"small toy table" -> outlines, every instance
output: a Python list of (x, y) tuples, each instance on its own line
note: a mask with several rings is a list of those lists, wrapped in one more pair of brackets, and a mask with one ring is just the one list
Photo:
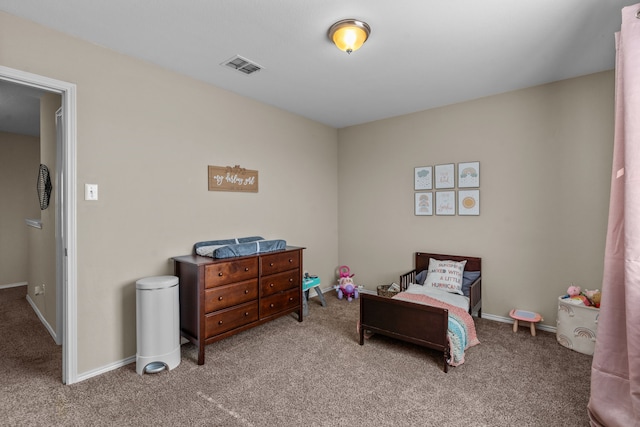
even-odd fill
[(517, 332), (520, 321), (530, 322), (530, 330), (532, 336), (536, 336), (535, 324), (543, 320), (539, 313), (516, 309), (512, 309), (509, 314), (510, 317), (514, 319), (513, 332)]
[(308, 309), (309, 291), (312, 287), (315, 290), (317, 295), (321, 302), (321, 304), (324, 308), (326, 306), (326, 302), (322, 292), (320, 288), (320, 279), (317, 277), (311, 277), (307, 278), (303, 278), (303, 283), (302, 287), (303, 293), (303, 314), (304, 316), (308, 315)]

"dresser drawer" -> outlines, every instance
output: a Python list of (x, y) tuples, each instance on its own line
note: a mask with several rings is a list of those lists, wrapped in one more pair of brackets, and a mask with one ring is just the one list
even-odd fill
[(229, 285), (218, 286), (205, 290), (205, 313), (219, 310), (246, 302), (258, 299), (258, 281), (256, 278), (246, 281)]
[(299, 305), (300, 291), (298, 287), (284, 292), (268, 296), (260, 299), (260, 317), (263, 318), (287, 309), (294, 308)]
[(298, 288), (300, 285), (300, 273), (298, 269), (293, 270), (264, 277), (262, 277), (260, 286), (261, 296), (262, 297), (288, 290), (292, 288)]
[(258, 304), (256, 300), (242, 305), (207, 314), (205, 317), (205, 337), (209, 338), (258, 320)]
[(289, 251), (282, 253), (276, 253), (261, 256), (261, 273), (263, 276), (301, 267), (300, 266), (300, 251)]
[(205, 266), (205, 287), (209, 288), (246, 280), (258, 277), (258, 259), (255, 257), (252, 258), (216, 263)]

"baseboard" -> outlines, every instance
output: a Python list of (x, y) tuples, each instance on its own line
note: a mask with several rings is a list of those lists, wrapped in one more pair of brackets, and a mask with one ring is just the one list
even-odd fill
[[(377, 292), (375, 291), (364, 288), (359, 288), (359, 293), (373, 294), (377, 294)], [(321, 289), (322, 293), (324, 294), (331, 291), (336, 291), (336, 288), (334, 287), (329, 287), (331, 288), (327, 288)], [(316, 293), (312, 294), (310, 292), (310, 297), (317, 295)], [(315, 288), (312, 289), (315, 291)]]
[[(317, 296), (317, 293), (316, 288), (310, 288), (309, 291), (309, 297)], [(322, 293), (323, 294), (335, 290), (335, 288), (333, 287), (328, 288), (320, 289)]]
[(124, 359), (104, 366), (84, 373), (78, 375), (77, 380), (79, 382), (83, 381), (90, 378), (101, 375), (108, 372), (130, 364), (136, 362), (136, 355)]
[(59, 345), (59, 342), (55, 331), (47, 321), (40, 311), (35, 303), (27, 293), (26, 298), (27, 300), (36, 314), (37, 316), (50, 334), (54, 340), (55, 343)]
[[(515, 320), (509, 317), (506, 317), (490, 314), (483, 312), (481, 318), (485, 319), (505, 323), (513, 324), (514, 321)], [(554, 333), (556, 333), (557, 328), (552, 326), (541, 324), (536, 325), (536, 329)], [(373, 294), (377, 294), (377, 292), (372, 290), (362, 288), (359, 293)], [(323, 293), (327, 292), (323, 290)], [(328, 291), (332, 289), (327, 289)]]
[[(134, 355), (116, 362), (95, 369), (78, 375), (77, 382), (80, 382), (93, 377), (101, 375), (108, 372), (136, 362), (136, 356)], [(181, 345), (190, 342), (182, 337), (181, 337)], [(322, 289), (323, 294), (333, 289), (334, 288)]]
[[(79, 382), (100, 375), (127, 365), (136, 362), (136, 356), (132, 356), (127, 358), (82, 374), (78, 375), (77, 380)], [(513, 323), (513, 319), (505, 317), (484, 313), (483, 312), (482, 317), (484, 319), (506, 323)], [(538, 325), (537, 329), (555, 333), (557, 328), (545, 325)], [(372, 294), (376, 295), (378, 292), (368, 289), (362, 288), (358, 291), (361, 293)], [(323, 294), (331, 291), (335, 291), (334, 287), (322, 289), (321, 290)], [(181, 339), (181, 345), (189, 341)]]
[[(513, 324), (515, 319), (508, 317), (499, 316), (482, 312), (482, 318), (499, 322)], [(537, 324), (536, 329), (554, 333), (556, 333), (557, 328), (552, 326), (541, 324)]]
[(28, 282), (20, 282), (16, 283), (8, 284), (4, 285), (0, 285), (0, 289), (6, 289), (15, 287), (24, 286), (28, 285)]

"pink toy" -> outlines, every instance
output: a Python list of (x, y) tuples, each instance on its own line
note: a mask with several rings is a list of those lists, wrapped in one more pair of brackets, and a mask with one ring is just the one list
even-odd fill
[(567, 292), (569, 299), (574, 300), (578, 300), (582, 302), (585, 306), (590, 306), (591, 304), (590, 300), (582, 293), (581, 288), (580, 286), (570, 285), (567, 291)]
[(346, 297), (349, 302), (355, 298), (357, 299), (359, 295), (357, 286), (353, 282), (352, 278), (355, 274), (351, 274), (348, 266), (340, 266), (339, 269), (339, 280), (337, 288), (338, 296), (339, 299)]
[(571, 297), (579, 296), (581, 294), (581, 290), (580, 286), (570, 285), (567, 291), (567, 294)]
[(350, 274), (350, 269), (348, 266), (344, 265), (339, 267), (339, 275), (340, 279), (345, 278), (351, 278), (355, 275), (354, 274)]

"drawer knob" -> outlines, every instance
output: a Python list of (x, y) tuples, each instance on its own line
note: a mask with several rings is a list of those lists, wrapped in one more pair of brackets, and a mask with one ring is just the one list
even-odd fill
[(273, 308), (274, 306), (274, 305), (272, 302), (270, 305), (270, 308)]
[(250, 293), (249, 292), (249, 290), (247, 289), (243, 292), (246, 294)]
[(224, 276), (223, 275), (223, 273), (221, 272), (217, 275), (220, 277)]
[(294, 299), (295, 298), (291, 297), (290, 296), (289, 301), (293, 301)]
[(224, 324), (223, 323), (223, 321), (221, 320), (217, 323), (220, 325)]
[(274, 283), (270, 283), (270, 285), (269, 286), (273, 288), (274, 287)]
[(289, 282), (293, 282), (293, 279), (291, 278), (290, 277)]
[(273, 267), (274, 265), (274, 263), (270, 263), (270, 266)]
[(223, 297), (221, 296), (219, 296), (218, 300), (221, 301), (223, 300)]
[(294, 261), (291, 259), (289, 259), (289, 263), (292, 263)]
[(246, 266), (244, 271), (246, 272), (249, 271), (249, 268), (247, 267)]
[(248, 316), (249, 314), (249, 312), (245, 312), (245, 314), (243, 315)]

